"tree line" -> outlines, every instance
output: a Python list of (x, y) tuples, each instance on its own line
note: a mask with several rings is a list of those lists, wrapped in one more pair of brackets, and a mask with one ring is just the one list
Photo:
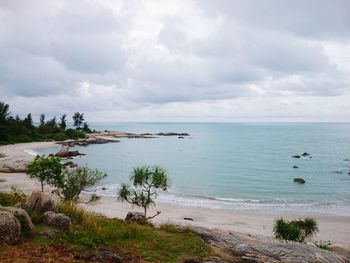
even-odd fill
[(88, 124), (85, 120), (84, 113), (76, 112), (72, 115), (72, 119), (74, 128), (67, 128), (67, 115), (63, 114), (58, 120), (56, 116), (48, 120), (43, 112), (40, 116), (38, 125), (35, 125), (31, 113), (27, 114), (26, 118), (20, 118), (19, 115), (12, 116), (10, 112), (10, 105), (0, 101), (0, 145), (15, 143), (36, 141), (55, 140), (77, 139), (83, 137), (87, 133), (91, 132)]

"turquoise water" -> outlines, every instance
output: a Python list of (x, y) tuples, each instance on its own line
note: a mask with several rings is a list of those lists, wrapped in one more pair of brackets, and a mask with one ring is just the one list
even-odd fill
[[(265, 212), (273, 211), (321, 213), (345, 215), (350, 215), (350, 162), (344, 160), (350, 158), (350, 124), (302, 123), (145, 123), (103, 123), (90, 125), (97, 130), (118, 130), (137, 133), (169, 131), (190, 133), (190, 138), (182, 139), (175, 137), (163, 137), (151, 139), (121, 139), (120, 143), (96, 145), (75, 148), (88, 155), (75, 159), (77, 163), (104, 170), (109, 175), (95, 190), (104, 195), (115, 195), (120, 184), (127, 181), (133, 167), (141, 165), (159, 165), (166, 168), (170, 177), (171, 185), (170, 191), (159, 196), (161, 201), (175, 203), (186, 206), (194, 206), (231, 209), (250, 210)], [(295, 159), (290, 156), (307, 152), (312, 155), (313, 159)], [(304, 185), (293, 183), (294, 177), (302, 177), (307, 181)], [(46, 154), (57, 149), (45, 149)], [(295, 164), (300, 169), (292, 169)], [(108, 188), (103, 192), (102, 187)]]

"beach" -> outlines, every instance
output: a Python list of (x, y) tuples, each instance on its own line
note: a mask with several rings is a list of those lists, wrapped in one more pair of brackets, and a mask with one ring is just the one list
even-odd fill
[[(170, 223), (176, 224), (200, 226), (223, 231), (239, 233), (267, 240), (273, 240), (272, 228), (274, 219), (279, 217), (292, 218), (301, 218), (311, 216), (307, 213), (300, 213), (296, 214), (288, 213), (278, 213), (268, 212), (264, 213), (251, 211), (236, 211), (221, 209), (214, 209), (184, 206), (166, 203), (156, 202), (157, 206), (149, 210), (149, 216), (159, 210), (162, 213), (151, 221), (155, 224)], [(331, 241), (333, 245), (341, 246), (346, 249), (350, 249), (350, 216), (322, 215), (312, 214), (319, 224), (320, 232), (312, 239), (317, 240)], [(0, 147), (0, 153), (7, 156), (0, 158), (0, 167), (5, 163), (10, 163), (13, 165), (20, 166), (31, 160), (35, 157), (32, 151), (40, 148), (51, 147), (56, 144), (53, 142), (37, 142), (31, 143), (9, 145)], [(133, 208), (127, 203), (123, 203), (112, 197), (103, 197), (95, 203), (81, 205), (90, 211), (104, 214), (109, 217), (115, 217), (124, 219), (128, 211), (132, 210), (137, 211), (137, 208)], [(27, 194), (40, 189), (40, 184), (35, 180), (31, 179), (24, 173), (0, 173), (0, 179), (6, 180), (0, 183), (0, 191), (9, 191), (12, 184)], [(189, 218), (194, 220), (184, 220), (184, 218)], [(46, 191), (50, 191), (49, 187), (46, 187)]]

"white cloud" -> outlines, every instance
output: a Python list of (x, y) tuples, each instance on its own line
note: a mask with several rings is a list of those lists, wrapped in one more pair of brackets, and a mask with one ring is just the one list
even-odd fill
[(142, 120), (157, 121), (189, 121), (284, 120), (319, 120), (350, 121), (350, 111), (347, 102), (350, 92), (350, 21), (347, 12), (349, 5), (347, 1), (287, 1), (282, 4), (275, 1), (194, 1), (139, 1), (135, 0), (115, 1), (60, 0), (55, 2), (41, 0), (31, 1), (14, 0), (0, 2), (0, 99), (10, 103), (13, 112), (21, 114), (32, 112), (37, 115), (44, 111), (50, 115), (84, 111), (89, 120), (132, 121)]

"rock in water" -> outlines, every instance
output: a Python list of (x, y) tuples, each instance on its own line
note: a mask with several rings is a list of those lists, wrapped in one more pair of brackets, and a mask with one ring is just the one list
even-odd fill
[(43, 213), (47, 211), (56, 211), (56, 209), (54, 203), (51, 199), (46, 193), (38, 191), (35, 192), (34, 191), (28, 199), (27, 204), (31, 207), (36, 211), (40, 213)]
[(292, 158), (302, 158), (298, 155), (293, 155)]
[(310, 156), (310, 154), (306, 152), (305, 151), (302, 155), (302, 157), (306, 157)]
[(56, 214), (57, 213), (50, 211), (48, 211), (44, 213), (43, 218), (43, 223), (48, 226), (54, 227), (58, 229), (64, 230), (68, 230), (70, 227), (71, 221), (69, 217), (62, 213)]
[(20, 208), (14, 207), (2, 207), (1, 206), (0, 211), (5, 211), (9, 212), (13, 215), (14, 215), (16, 219), (20, 222), (21, 228), (21, 232), (25, 234), (32, 234), (35, 228), (27, 212), (24, 210)]
[(293, 166), (294, 169), (298, 169), (300, 167), (296, 166)]
[(306, 181), (302, 178), (294, 178), (293, 182), (294, 181), (296, 183), (304, 184), (305, 182)]
[(20, 240), (21, 230), (21, 225), (20, 223), (13, 214), (7, 211), (0, 211), (0, 244), (2, 243), (10, 245), (15, 244)]

